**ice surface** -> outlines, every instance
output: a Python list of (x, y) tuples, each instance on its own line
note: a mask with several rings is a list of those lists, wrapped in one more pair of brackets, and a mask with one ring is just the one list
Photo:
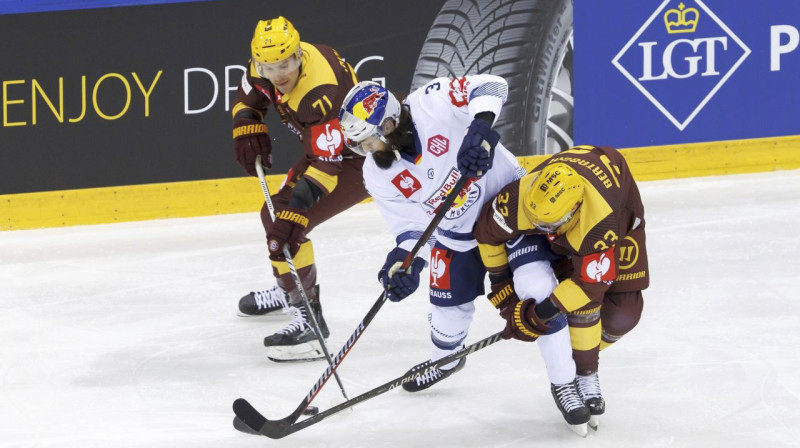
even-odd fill
[[(264, 255), (263, 232), (257, 214), (248, 214), (0, 233), (0, 447), (17, 447), (523, 447), (614, 447), (799, 446), (794, 416), (800, 406), (800, 261), (800, 170), (641, 183), (646, 212), (652, 285), (645, 293), (645, 311), (638, 328), (602, 355), (600, 375), (608, 407), (599, 431), (582, 440), (567, 429), (550, 396), (549, 387), (536, 345), (504, 340), (471, 356), (465, 369), (432, 389), (413, 395), (397, 389), (362, 404), (354, 409), (278, 441), (238, 433), (231, 427), (233, 399), (244, 396), (269, 418), (282, 418), (293, 411), (325, 368), (325, 363), (279, 364), (267, 362), (261, 340), (290, 321), (289, 316), (245, 318), (235, 316), (240, 295), (274, 284)], [(365, 203), (333, 219), (313, 231), (326, 319), (333, 332), (328, 344), (335, 354), (381, 293), (375, 274), (394, 243), (374, 205)], [(338, 371), (351, 397), (398, 376), (428, 357), (427, 299), (424, 288), (402, 303), (386, 303)], [(502, 322), (485, 299), (479, 299), (468, 344), (502, 329)], [(342, 395), (332, 379), (313, 403), (325, 409)]]

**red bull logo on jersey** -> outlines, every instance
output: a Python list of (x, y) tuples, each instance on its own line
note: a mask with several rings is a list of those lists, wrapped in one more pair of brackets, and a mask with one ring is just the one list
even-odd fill
[(405, 198), (411, 198), (409, 197), (422, 188), (420, 181), (411, 174), (408, 169), (405, 169), (392, 179), (392, 182)]
[[(470, 180), (462, 189), (446, 214), (444, 218), (450, 220), (459, 218), (471, 208), (480, 199), (482, 190), (480, 186)], [(451, 167), (451, 169), (442, 185), (438, 188), (434, 194), (427, 199), (424, 203), (429, 209), (427, 213), (432, 216), (436, 213), (455, 185), (460, 177), (460, 173), (455, 167)]]

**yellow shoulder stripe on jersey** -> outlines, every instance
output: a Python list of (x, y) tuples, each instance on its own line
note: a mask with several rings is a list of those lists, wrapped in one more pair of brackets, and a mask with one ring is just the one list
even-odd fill
[[(292, 259), (295, 269), (299, 270), (299, 269), (310, 266), (314, 263), (313, 247), (310, 240), (302, 243), (299, 250)], [(273, 267), (278, 273), (278, 275), (283, 275), (290, 272), (287, 261), (278, 261), (270, 260)]]
[(297, 111), (301, 100), (313, 89), (321, 85), (338, 85), (335, 74), (329, 63), (316, 47), (302, 41), (300, 45), (303, 51), (301, 74), (295, 87), (288, 93), (282, 96), (283, 103), (287, 104), (292, 110)]
[(493, 268), (499, 268), (507, 265), (508, 263), (507, 255), (504, 244), (494, 245), (478, 243), (478, 246), (482, 261), (487, 268), (491, 270)]
[(327, 194), (330, 194), (336, 187), (338, 183), (338, 176), (334, 175), (327, 174), (315, 167), (311, 166), (305, 171), (304, 176), (308, 177), (316, 182), (320, 186), (325, 189)]
[(566, 238), (570, 245), (576, 252), (580, 250), (581, 245), (585, 239), (590, 230), (594, 228), (598, 223), (610, 215), (613, 212), (610, 206), (590, 182), (584, 180), (584, 198), (583, 203), (579, 209), (579, 216), (576, 215), (577, 225), (570, 226), (566, 234)]
[(581, 308), (591, 301), (584, 291), (571, 279), (566, 279), (559, 284), (553, 291), (553, 294), (558, 301), (567, 312), (570, 312)]

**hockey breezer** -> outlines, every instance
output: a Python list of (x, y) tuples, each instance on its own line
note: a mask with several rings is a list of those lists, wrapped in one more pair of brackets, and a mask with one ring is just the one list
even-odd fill
[[(308, 393), (292, 414), (282, 420), (286, 424), (291, 424), (297, 421), (304, 413), (312, 401), (326, 383), (332, 374), (336, 376), (336, 370), (346, 356), (385, 303), (388, 297), (387, 290), (385, 289), (359, 324), (338, 353), (331, 361), (321, 376), (314, 384)], [(401, 266), (401, 270), (407, 269), (413, 259), (435, 230), (441, 220), (457, 197), (459, 192), (466, 184), (469, 178), (461, 176), (442, 204), (440, 208)], [(234, 419), (234, 426), (237, 430), (248, 432), (237, 423)], [(262, 189), (266, 189), (266, 182), (262, 180)], [(241, 402), (248, 403), (243, 399), (239, 399), (235, 402)], [(256, 167), (259, 167), (257, 159)]]
[(254, 432), (250, 432), (242, 428), (236, 428), (245, 432), (263, 435), (273, 439), (279, 439), (317, 423), (337, 413), (403, 385), (444, 365), (456, 361), (497, 342), (502, 338), (502, 331), (470, 345), (435, 362), (427, 361), (401, 376), (384, 384), (306, 419), (298, 422), (294, 414), (280, 420), (268, 420), (246, 400), (242, 398), (237, 399), (232, 406), (237, 418)]

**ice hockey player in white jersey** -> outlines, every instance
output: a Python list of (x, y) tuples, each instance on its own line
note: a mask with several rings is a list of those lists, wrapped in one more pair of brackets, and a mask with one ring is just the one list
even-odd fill
[[(462, 348), (473, 317), (475, 297), (485, 294), (484, 281), (486, 274), (472, 230), (484, 203), (504, 186), (525, 174), (514, 156), (499, 141), (500, 136), (492, 127), (508, 95), (507, 82), (498, 76), (483, 74), (452, 78), (437, 78), (411, 93), (401, 104), (391, 92), (378, 84), (367, 81), (355, 85), (345, 98), (339, 116), (346, 144), (355, 152), (367, 156), (363, 169), (365, 185), (396, 239), (396, 247), (391, 250), (378, 274), (379, 281), (387, 288), (389, 301), (400, 301), (413, 293), (419, 286), (420, 274), (429, 258), (429, 320), (431, 332), (431, 360), (438, 360)], [(574, 382), (576, 372), (564, 316), (553, 321), (552, 331), (539, 339), (556, 403), (569, 424), (585, 427), (590, 413), (578, 397)], [(524, 269), (526, 273), (515, 285), (517, 292), (527, 298), (546, 299), (557, 283), (549, 263), (555, 257), (541, 235), (514, 242), (508, 253), (519, 250), (521, 255), (512, 268)], [(433, 241), (422, 248), (406, 271), (398, 270), (461, 175), (470, 178), (439, 224)], [(436, 384), (464, 367), (466, 357), (402, 385), (406, 391), (416, 392)]]

